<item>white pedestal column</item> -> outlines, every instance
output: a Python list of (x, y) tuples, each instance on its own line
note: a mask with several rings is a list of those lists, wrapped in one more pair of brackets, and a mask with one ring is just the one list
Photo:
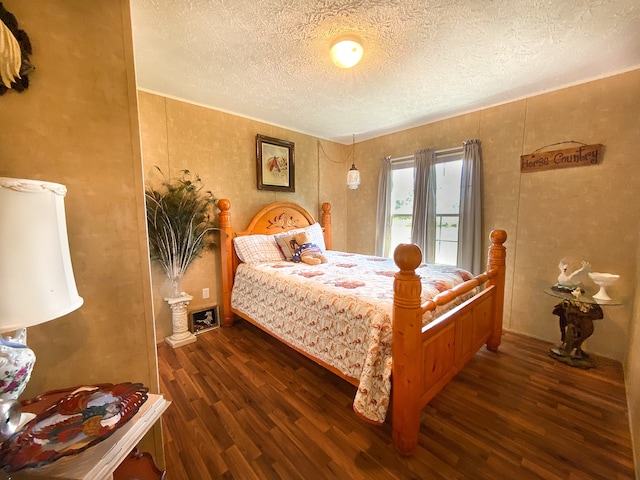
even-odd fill
[(171, 336), (165, 338), (165, 342), (169, 344), (173, 348), (180, 347), (195, 342), (198, 338), (188, 330), (188, 314), (187, 306), (193, 297), (185, 294), (179, 297), (165, 298), (172, 310), (172, 324), (173, 332)]

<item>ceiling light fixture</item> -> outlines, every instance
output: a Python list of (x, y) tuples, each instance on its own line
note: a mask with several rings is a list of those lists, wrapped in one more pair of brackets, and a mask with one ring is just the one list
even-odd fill
[(360, 40), (358, 37), (351, 35), (345, 35), (337, 38), (333, 43), (331, 47), (331, 57), (336, 66), (343, 68), (350, 68), (359, 63), (363, 55), (363, 48)]

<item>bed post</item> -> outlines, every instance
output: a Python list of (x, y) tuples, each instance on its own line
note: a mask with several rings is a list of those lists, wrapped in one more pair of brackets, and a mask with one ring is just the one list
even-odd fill
[(392, 437), (395, 448), (402, 455), (411, 455), (417, 447), (420, 421), (420, 407), (417, 400), (419, 396), (419, 358), (421, 343), (422, 320), (421, 303), (421, 286), (420, 277), (414, 272), (422, 260), (422, 254), (418, 246), (413, 244), (400, 244), (394, 252), (394, 260), (400, 271), (394, 275), (393, 325), (392, 352), (393, 357), (392, 384)]
[(325, 246), (327, 250), (332, 250), (332, 232), (331, 207), (330, 203), (323, 203), (322, 206), (321, 223), (322, 221), (323, 233), (325, 242)]
[(221, 232), (220, 258), (221, 264), (221, 282), (222, 302), (223, 320), (225, 325), (230, 326), (233, 324), (234, 317), (231, 311), (231, 290), (233, 279), (233, 247), (232, 242), (233, 236), (233, 232), (231, 224), (230, 203), (229, 199), (221, 199), (217, 201), (217, 206), (220, 211), (218, 215), (219, 225)]
[(495, 270), (496, 274), (489, 279), (488, 286), (495, 286), (495, 292), (492, 316), (492, 332), (486, 343), (487, 350), (496, 351), (501, 343), (503, 319), (504, 299), (505, 282), (506, 264), (505, 260), (506, 256), (506, 250), (503, 244), (507, 238), (507, 233), (503, 230), (492, 230), (490, 234), (490, 239), (492, 244), (489, 249), (487, 271)]

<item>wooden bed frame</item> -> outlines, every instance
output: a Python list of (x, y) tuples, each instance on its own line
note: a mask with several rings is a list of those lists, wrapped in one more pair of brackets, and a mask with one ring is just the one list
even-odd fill
[[(392, 442), (401, 455), (411, 455), (417, 448), (421, 410), (475, 354), (484, 344), (490, 351), (496, 351), (501, 342), (505, 279), (505, 251), (506, 231), (494, 229), (490, 236), (492, 245), (489, 249), (487, 271), (421, 304), (421, 278), (414, 272), (422, 261), (421, 250), (415, 245), (399, 245), (394, 253), (394, 260), (399, 269), (394, 278), (392, 399), (391, 404)], [(236, 314), (262, 329), (262, 326), (231, 308), (231, 293), (236, 269), (239, 263), (232, 241), (234, 236), (257, 234), (273, 234), (314, 224), (314, 217), (305, 209), (295, 203), (279, 202), (268, 205), (257, 213), (244, 231), (236, 232), (232, 229), (229, 199), (220, 199), (217, 204), (219, 211), (219, 226), (221, 231), (222, 307), (225, 326), (232, 326)], [(424, 314), (481, 285), (485, 285), (477, 295), (422, 328), (422, 318)], [(327, 249), (331, 249), (331, 205), (325, 202), (322, 206), (321, 222)], [(324, 362), (285, 342), (288, 345), (356, 386), (359, 379), (347, 377)]]

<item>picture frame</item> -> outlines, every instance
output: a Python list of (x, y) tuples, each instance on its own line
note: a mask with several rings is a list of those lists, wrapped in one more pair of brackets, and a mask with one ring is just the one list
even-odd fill
[(214, 329), (218, 328), (220, 325), (219, 309), (217, 305), (202, 309), (189, 312), (189, 330), (195, 335)]
[(256, 137), (257, 165), (257, 186), (258, 190), (280, 191), (287, 192), (295, 192), (295, 146), (294, 142), (279, 139), (258, 134)]

